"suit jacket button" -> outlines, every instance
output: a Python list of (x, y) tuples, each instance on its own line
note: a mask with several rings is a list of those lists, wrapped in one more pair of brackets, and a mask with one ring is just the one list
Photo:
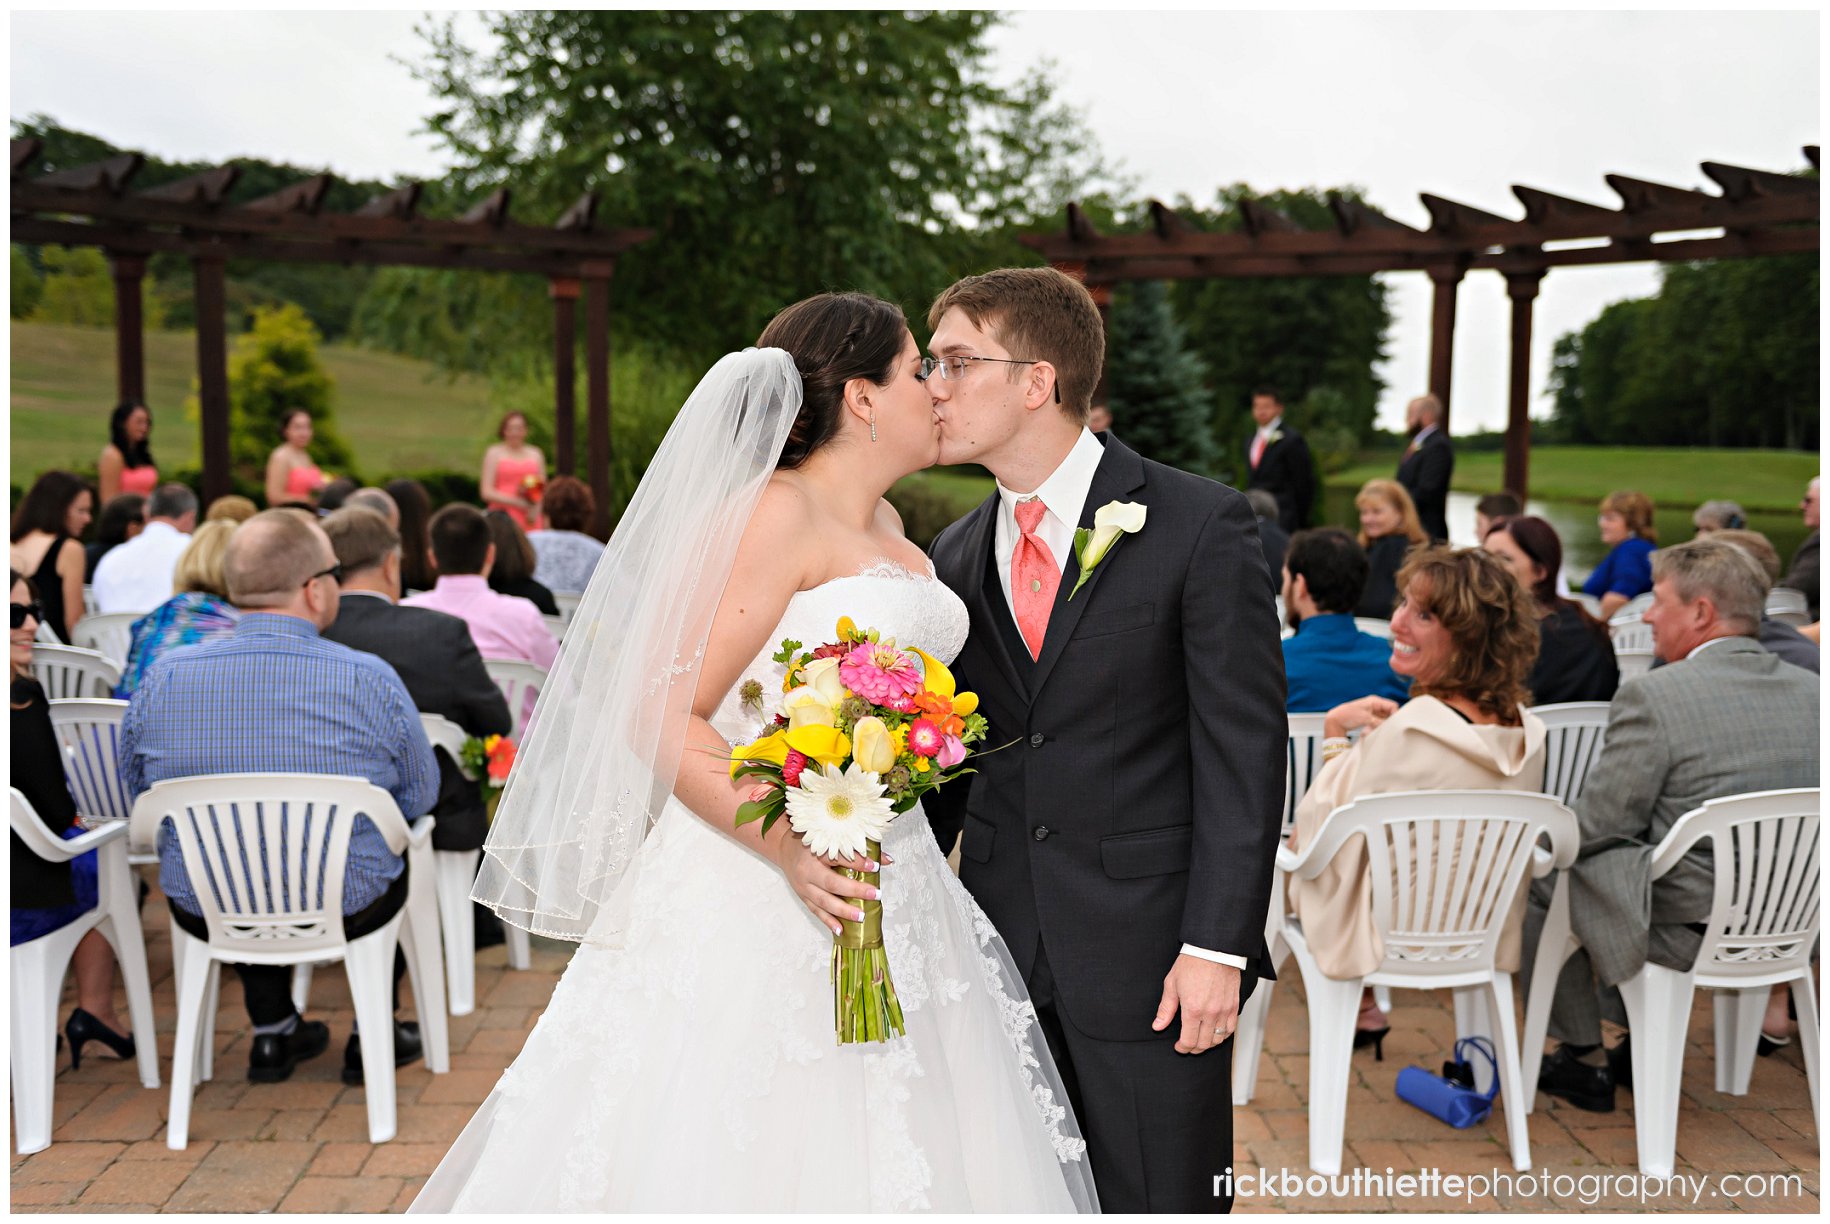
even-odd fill
[(1039, 842), (1046, 840), (1050, 835), (1050, 830), (1045, 826), (1038, 826), (1035, 830), (1033, 835), (1035, 840)]
[(1045, 736), (1041, 733), (1035, 733), (1030, 736), (1029, 742), (1032, 747), (1041, 747), (1045, 741)]

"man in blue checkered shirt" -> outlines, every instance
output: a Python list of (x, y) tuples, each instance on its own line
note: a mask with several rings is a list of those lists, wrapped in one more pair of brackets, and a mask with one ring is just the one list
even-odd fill
[[(225, 551), (224, 570), (231, 601), (244, 613), (232, 634), (171, 652), (148, 669), (123, 719), (120, 768), (125, 789), (134, 797), (161, 780), (219, 773), (282, 772), (360, 776), (388, 791), (409, 821), (432, 809), (440, 776), (416, 709), (396, 673), (383, 661), (321, 638), (320, 630), (335, 619), (339, 604), (336, 560), (329, 540), (314, 522), (292, 510), (258, 514), (236, 530)], [(258, 1082), (276, 1082), (328, 1046), (328, 1026), (300, 1018), (290, 1002), (290, 967), (237, 965), (254, 1031), (249, 1077)], [(344, 884), (345, 932), (351, 939), (379, 929), (399, 911), (406, 896), (406, 866), (365, 816), (356, 817), (351, 835)], [(203, 939), (208, 934), (169, 819), (159, 835), (160, 879), (176, 924)], [(395, 1023), (396, 1063), (419, 1056), (417, 1026)], [(345, 1056), (345, 1081), (360, 1082), (360, 1045), (353, 1034)], [(397, 956), (396, 984), (405, 963)]]

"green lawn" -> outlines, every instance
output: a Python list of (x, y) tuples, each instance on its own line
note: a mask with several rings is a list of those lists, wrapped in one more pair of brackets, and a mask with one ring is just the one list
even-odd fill
[[(495, 421), (485, 380), (467, 377), (450, 382), (424, 362), (337, 345), (325, 345), (320, 354), (335, 382), (338, 425), (354, 447), (361, 471), (390, 473), (440, 468), (468, 471), (478, 466)], [(93, 470), (107, 437), (107, 419), (115, 401), (114, 339), (111, 330), (13, 322), (11, 328), (11, 481), (24, 487), (48, 467)], [(195, 338), (192, 332), (153, 331), (146, 333), (146, 399), (156, 418), (152, 449), (166, 472), (199, 464), (199, 429), (182, 408), (195, 376)]]
[[(1706, 499), (1722, 498), (1737, 501), (1748, 511), (1794, 512), (1809, 480), (1819, 474), (1820, 460), (1815, 452), (1660, 448), (1542, 446), (1531, 450), (1529, 471), (1531, 496), (1538, 500), (1596, 503), (1610, 491), (1635, 488), (1662, 505), (1682, 505), (1688, 510)], [(1462, 492), (1481, 494), (1500, 490), (1503, 456), (1500, 452), (1457, 453), (1452, 488)], [(1356, 489), (1367, 480), (1395, 474), (1400, 451), (1366, 453), (1359, 464), (1326, 478), (1330, 489)]]

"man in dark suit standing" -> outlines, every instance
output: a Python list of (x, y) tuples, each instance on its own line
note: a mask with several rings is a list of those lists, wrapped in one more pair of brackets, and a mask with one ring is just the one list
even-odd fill
[(1308, 527), (1314, 493), (1314, 466), (1308, 446), (1301, 434), (1284, 420), (1284, 408), (1278, 392), (1270, 387), (1261, 387), (1253, 392), (1251, 412), (1259, 427), (1245, 445), (1249, 476), (1246, 489), (1265, 489), (1276, 498), (1279, 508), (1278, 522), (1287, 535)]
[(1441, 426), (1443, 411), (1441, 401), (1431, 393), (1411, 400), (1406, 409), (1406, 426), (1412, 437), (1399, 466), (1396, 478), (1410, 495), (1416, 507), (1423, 528), (1435, 542), (1447, 542), (1446, 502), (1451, 483), (1454, 461), (1452, 446)]
[[(503, 692), (489, 676), (465, 622), (441, 612), (400, 606), (400, 536), (377, 511), (353, 505), (333, 513), (321, 522), (343, 569), (338, 617), (324, 637), (379, 657), (395, 669), (420, 713), (445, 716), (471, 736), (507, 734), (513, 723)], [(435, 749), (440, 777), (433, 842), (437, 850), (464, 851), (480, 849), (488, 831), (487, 815), (480, 789), (442, 749)], [(479, 947), (502, 941), (501, 930), (487, 911), (478, 906)]]
[(944, 849), (960, 837), (961, 879), (1004, 938), (1026, 985), (1084, 1134), (1104, 1211), (1226, 1211), (1231, 1199), (1215, 1185), (1233, 1163), (1230, 1064), (1238, 1004), (1270, 969), (1263, 934), (1281, 817), (1287, 726), (1274, 594), (1250, 505), (1236, 490), (1144, 459), (1109, 432), (1099, 438), (1085, 426), (1104, 350), (1103, 324), (1085, 286), (1052, 268), (1002, 269), (956, 283), (934, 303), (927, 384), (941, 422), (941, 462), (981, 462), (999, 481), (994, 494), (932, 545), (936, 573), (968, 606), (972, 631), (953, 668), (961, 687), (977, 693), (995, 739), (1015, 746), (980, 758), (971, 781), (935, 791), (925, 809)]

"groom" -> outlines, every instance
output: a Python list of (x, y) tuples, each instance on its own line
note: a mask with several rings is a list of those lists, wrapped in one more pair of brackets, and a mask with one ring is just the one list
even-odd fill
[[(1230, 1064), (1238, 1007), (1258, 977), (1271, 974), (1263, 938), (1280, 824), (1287, 734), (1282, 663), (1271, 585), (1248, 500), (1233, 489), (1145, 460), (1108, 433), (1096, 437), (1085, 426), (1104, 355), (1103, 322), (1081, 283), (1053, 269), (1022, 268), (965, 278), (940, 295), (929, 313), (935, 366), (926, 383), (942, 424), (941, 464), (980, 463), (998, 478), (995, 493), (933, 543), (935, 570), (971, 610), (971, 635), (954, 668), (962, 688), (977, 691), (995, 743), (1014, 743), (981, 759), (969, 786), (940, 788), (927, 803), (943, 851), (960, 835), (961, 878), (1004, 938), (1025, 980), (1086, 1138), (1103, 1211), (1228, 1211), (1231, 1195), (1214, 1195), (1214, 1178), (1232, 1166)], [(1084, 573), (1073, 538), (1110, 502), (1138, 505), (1115, 544)]]

